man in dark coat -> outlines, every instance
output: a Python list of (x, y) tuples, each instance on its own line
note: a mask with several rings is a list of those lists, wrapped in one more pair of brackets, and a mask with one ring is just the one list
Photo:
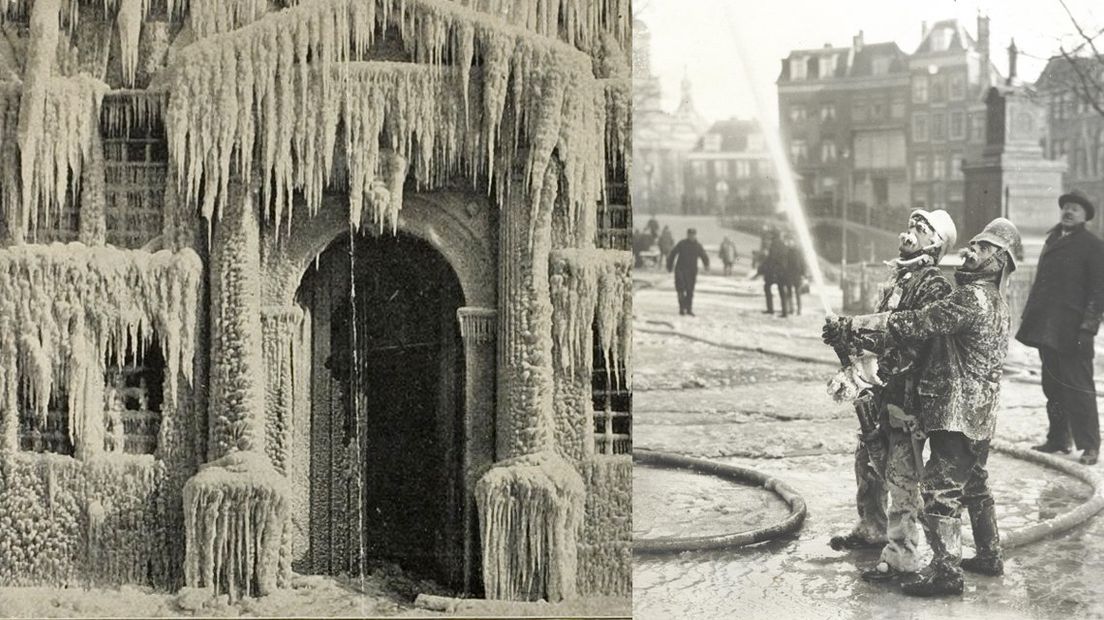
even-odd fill
[(791, 234), (787, 233), (783, 239), (786, 250), (783, 272), (783, 294), (787, 299), (790, 312), (801, 315), (801, 289), (806, 272), (804, 255)]
[(786, 248), (781, 239), (781, 233), (775, 229), (770, 229), (765, 232), (761, 242), (757, 268), (754, 278), (763, 277), (766, 306), (765, 314), (774, 314), (772, 288), (778, 285), (782, 317), (787, 317), (789, 309), (785, 294), (785, 288), (783, 282), (783, 276), (786, 258)]
[[(901, 583), (904, 594), (919, 596), (961, 594), (964, 589), (962, 568), (995, 576), (1003, 573), (993, 499), (987, 484), (986, 464), (1000, 402), (1000, 381), (1008, 345), (1010, 314), (1002, 291), (1016, 265), (1011, 249), (1019, 244), (1019, 232), (1010, 221), (998, 217), (973, 238), (955, 275), (958, 287), (946, 298), (919, 309), (859, 316), (839, 325), (840, 338), (850, 346), (878, 353), (888, 347), (931, 342), (932, 351), (917, 376), (917, 391), (907, 395), (907, 408), (917, 412), (931, 449), (921, 485), (924, 502), (923, 526), (933, 558), (917, 579)], [(964, 506), (969, 510), (977, 552), (975, 559), (961, 560), (960, 516)]]
[[(855, 462), (859, 521), (848, 535), (833, 537), (829, 544), (835, 549), (883, 546), (877, 568), (863, 572), (863, 579), (874, 581), (903, 578), (921, 568), (919, 551), (920, 535), (919, 519), (922, 503), (919, 485), (922, 474), (911, 434), (919, 424), (917, 410), (918, 373), (927, 366), (932, 345), (925, 341), (888, 347), (879, 352), (878, 376), (883, 385), (870, 388), (870, 398), (878, 414), (876, 431), (860, 435)], [(917, 209), (911, 214), (905, 231), (900, 235), (899, 258), (886, 263), (895, 269), (876, 310), (881, 313), (919, 309), (949, 296), (953, 287), (938, 268), (939, 259), (956, 243), (957, 229), (945, 210), (926, 211)], [(833, 344), (830, 321), (825, 330), (826, 340)], [(891, 501), (887, 509), (887, 491)]]
[(692, 228), (687, 230), (687, 237), (676, 244), (667, 257), (667, 271), (674, 271), (675, 279), (675, 286), (679, 301), (680, 315), (687, 315), (694, 316), (692, 309), (693, 295), (696, 282), (697, 270), (697, 264), (700, 259), (705, 269), (709, 271), (709, 258), (703, 247), (696, 239), (696, 230)]
[(1085, 228), (1085, 223), (1093, 218), (1096, 208), (1085, 195), (1075, 190), (1060, 197), (1061, 221), (1049, 234), (1039, 259), (1035, 279), (1023, 312), (1021, 325), (1016, 335), (1017, 340), (1039, 350), (1042, 366), (1042, 382), (1047, 401), (1049, 428), (1046, 441), (1034, 449), (1044, 452), (1069, 452), (1071, 438), (1078, 449), (1082, 450), (1081, 463), (1091, 465), (1097, 462), (1100, 445), (1100, 437), (1093, 369), (1094, 341), (1104, 309), (1104, 242)]
[(665, 264), (668, 256), (675, 244), (672, 233), (667, 225), (664, 225), (661, 233), (658, 239), (658, 246), (661, 256), (661, 260)]

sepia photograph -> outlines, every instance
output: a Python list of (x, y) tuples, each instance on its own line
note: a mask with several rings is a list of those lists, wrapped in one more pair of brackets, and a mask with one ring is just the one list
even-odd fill
[(1097, 382), (1104, 367), (1096, 342), (1104, 306), (1104, 219), (1095, 212), (1104, 202), (1104, 9), (1088, 0), (876, 2), (636, 0), (633, 9), (633, 414), (633, 613), (638, 619), (1087, 618), (1104, 616), (1104, 589), (1100, 584), (1104, 530)]
[(629, 617), (632, 613), (632, 216), (630, 195), (632, 6), (630, 0), (0, 0), (0, 617)]

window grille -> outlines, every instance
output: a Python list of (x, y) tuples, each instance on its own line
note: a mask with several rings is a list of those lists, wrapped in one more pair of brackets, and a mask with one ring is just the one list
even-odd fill
[(594, 338), (592, 388), (592, 396), (594, 419), (595, 454), (632, 454), (632, 429), (632, 393), (629, 385), (626, 366), (623, 359), (611, 360), (614, 367), (607, 369), (605, 358), (602, 352), (596, 326), (593, 330)]
[(128, 351), (121, 366), (116, 360), (108, 360), (105, 375), (104, 451), (109, 452), (122, 452), (130, 454), (151, 454), (155, 452), (160, 429), (165, 364), (158, 346), (150, 346), (139, 357)]
[(120, 90), (105, 95), (101, 117), (104, 150), (106, 239), (108, 243), (125, 248), (139, 248), (163, 232), (163, 205), (167, 171), (168, 153), (162, 114), (168, 97), (163, 93)]
[(65, 455), (74, 455), (74, 447), (70, 438), (69, 427), (68, 394), (62, 390), (50, 395), (47, 405), (47, 413), (45, 421), (41, 420), (38, 413), (34, 409), (25, 382), (21, 381), (18, 390), (19, 412), (19, 446), (22, 451), (41, 453), (55, 453)]
[(623, 165), (617, 165), (607, 173), (606, 199), (597, 204), (597, 247), (604, 249), (632, 250), (632, 242), (633, 226), (631, 201), (629, 187)]

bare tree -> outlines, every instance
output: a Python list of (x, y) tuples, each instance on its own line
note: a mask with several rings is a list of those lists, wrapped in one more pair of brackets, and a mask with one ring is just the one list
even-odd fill
[(1060, 57), (1065, 61), (1063, 85), (1071, 88), (1077, 97), (1100, 115), (1104, 116), (1104, 58), (1098, 48), (1098, 42), (1104, 34), (1104, 28), (1093, 31), (1085, 28), (1064, 0), (1058, 0), (1076, 31), (1079, 42), (1068, 49), (1064, 45), (1059, 48)]

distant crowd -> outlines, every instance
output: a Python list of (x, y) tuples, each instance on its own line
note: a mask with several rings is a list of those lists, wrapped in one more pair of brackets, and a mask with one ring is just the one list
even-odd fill
[[(759, 249), (751, 252), (751, 267), (754, 279), (763, 278), (767, 314), (775, 314), (774, 289), (778, 293), (780, 318), (801, 313), (801, 295), (808, 291), (807, 270), (804, 258), (791, 233), (782, 231), (772, 226), (765, 226), (762, 231)], [(674, 273), (679, 302), (680, 314), (693, 316), (692, 303), (699, 261), (709, 271), (709, 257), (697, 238), (696, 229), (688, 229), (686, 237), (676, 244), (669, 226), (660, 224), (653, 215), (643, 229), (634, 230), (633, 247), (635, 267), (641, 269), (666, 266), (667, 270)], [(733, 268), (740, 256), (737, 246), (729, 237), (725, 237), (719, 247), (718, 254), (723, 267), (723, 276), (733, 276)]]

